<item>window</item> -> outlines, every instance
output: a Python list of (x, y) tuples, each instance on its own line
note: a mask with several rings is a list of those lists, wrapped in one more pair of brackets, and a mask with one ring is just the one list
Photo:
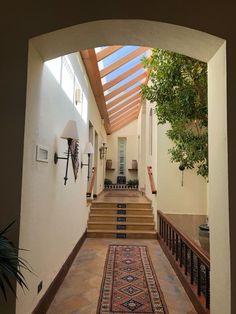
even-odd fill
[(45, 62), (45, 64), (50, 71), (69, 99), (74, 105), (85, 123), (87, 123), (88, 109), (88, 101), (83, 91), (77, 76), (75, 72), (71, 62), (70, 55), (59, 57)]
[(118, 163), (119, 175), (125, 175), (126, 161), (126, 138), (118, 138)]
[(152, 154), (153, 146), (152, 148), (153, 142), (152, 144), (153, 140), (153, 110), (151, 107), (149, 114), (149, 154), (152, 155)]
[(62, 59), (61, 57), (57, 57), (59, 58), (52, 59), (48, 61), (45, 62), (46, 65), (56, 80), (60, 85), (61, 81), (61, 69)]
[(68, 97), (73, 104), (74, 100), (74, 77), (75, 77), (73, 69), (68, 58), (66, 56), (62, 58), (63, 62), (62, 63), (62, 80), (61, 84), (62, 88), (65, 92)]

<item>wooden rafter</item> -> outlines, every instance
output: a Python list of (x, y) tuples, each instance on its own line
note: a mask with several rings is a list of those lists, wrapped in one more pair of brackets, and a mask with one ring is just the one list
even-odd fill
[(132, 122), (137, 119), (137, 114), (135, 118), (135, 116), (130, 118), (127, 118), (126, 121), (122, 121), (121, 123), (114, 126), (112, 126), (111, 131), (114, 132), (124, 127)]
[(132, 106), (127, 109), (126, 108), (118, 112), (111, 117), (110, 118), (110, 122), (112, 126), (113, 122), (114, 124), (116, 120), (121, 119), (122, 119), (128, 115), (132, 113), (137, 111), (139, 107), (139, 104), (136, 104)]
[(118, 76), (114, 79), (108, 82), (103, 85), (103, 90), (105, 91), (109, 89), (125, 79), (136, 72), (143, 68), (143, 67), (142, 63), (139, 63), (133, 67), (125, 72)]
[(97, 60), (98, 62), (102, 60), (110, 55), (123, 47), (124, 46), (110, 46), (102, 50), (96, 54)]
[(136, 109), (132, 111), (131, 112), (121, 116), (117, 118), (115, 119), (117, 120), (112, 121), (111, 124), (112, 127), (116, 125), (117, 124), (121, 123), (127, 119), (131, 117), (136, 117), (137, 115), (137, 109)]
[(140, 95), (136, 93), (139, 91), (140, 91), (140, 87), (138, 86), (136, 87), (135, 87), (128, 92), (119, 97), (112, 101), (107, 104), (107, 108), (108, 110), (112, 108), (114, 106), (118, 104), (129, 97), (135, 94)]
[(130, 87), (139, 82), (140, 82), (140, 85), (145, 78), (146, 80), (146, 71), (135, 78), (131, 80), (125, 84), (118, 88), (113, 91), (104, 97), (106, 102), (110, 100), (121, 93), (128, 89)]
[(107, 133), (110, 134), (111, 130), (107, 109), (102, 86), (98, 67), (97, 60), (95, 52), (95, 49), (86, 49), (88, 50), (81, 51), (81, 56), (83, 60), (86, 70), (95, 99), (101, 116), (104, 120), (104, 126), (106, 130)]
[(109, 117), (113, 114), (122, 109), (122, 108), (126, 108), (130, 106), (135, 103), (136, 104), (140, 103), (141, 99), (139, 96), (138, 98), (135, 94), (135, 96), (124, 102), (110, 110), (108, 112)]
[(141, 47), (139, 48), (138, 48), (132, 52), (128, 54), (122, 58), (108, 66), (107, 67), (100, 71), (100, 74), (101, 78), (107, 75), (128, 62), (137, 57), (141, 54), (148, 50), (149, 49), (145, 47)]

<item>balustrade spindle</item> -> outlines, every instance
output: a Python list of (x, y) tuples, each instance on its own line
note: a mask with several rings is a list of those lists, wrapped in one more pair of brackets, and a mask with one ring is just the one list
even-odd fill
[(171, 241), (172, 241), (171, 237), (172, 231), (170, 226), (169, 229), (169, 249), (171, 250), (172, 245)]
[(179, 237), (177, 233), (176, 234), (176, 251), (175, 249), (176, 253), (175, 251), (176, 255), (176, 261), (178, 261), (179, 253)]
[(210, 272), (208, 267), (206, 266), (205, 265), (206, 275), (206, 308), (209, 309), (210, 307)]
[(181, 238), (180, 241), (180, 267), (182, 268), (183, 255), (182, 252), (183, 254), (182, 250), (183, 242)]
[(201, 262), (198, 256), (197, 259), (197, 292), (200, 297), (201, 294)]
[(169, 235), (168, 237), (169, 231), (169, 226), (170, 225), (166, 224), (167, 228), (166, 229), (166, 244), (168, 248), (169, 242)]
[(188, 248), (186, 244), (186, 242), (184, 246), (185, 248), (185, 275), (187, 275), (188, 271), (188, 267), (187, 269), (188, 263), (188, 257), (187, 259), (188, 255), (187, 257), (188, 252)]
[(166, 240), (166, 223), (163, 219), (163, 239), (165, 243)]
[(159, 221), (160, 236), (162, 237), (162, 219), (160, 216)]
[(191, 283), (193, 286), (194, 279), (194, 275), (193, 277), (194, 273), (194, 263), (193, 256), (193, 252), (194, 251), (190, 250), (190, 277)]
[(175, 252), (175, 233), (173, 229), (172, 231), (172, 253), (174, 256)]

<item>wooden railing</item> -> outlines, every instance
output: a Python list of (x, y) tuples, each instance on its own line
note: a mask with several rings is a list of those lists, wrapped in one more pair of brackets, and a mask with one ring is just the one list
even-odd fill
[(152, 194), (156, 194), (157, 192), (156, 190), (154, 181), (152, 172), (152, 168), (151, 166), (147, 166), (147, 168), (149, 179), (150, 184), (151, 188)]
[(197, 312), (198, 313), (203, 314), (210, 313), (210, 260), (209, 255), (198, 246), (175, 226), (172, 221), (165, 216), (161, 211), (158, 211), (159, 221), (159, 226), (158, 239), (163, 250), (183, 285), (193, 304)]
[(96, 174), (97, 170), (96, 167), (93, 167), (92, 170), (92, 174), (90, 183), (88, 191), (86, 195), (87, 197), (91, 197), (95, 182)]

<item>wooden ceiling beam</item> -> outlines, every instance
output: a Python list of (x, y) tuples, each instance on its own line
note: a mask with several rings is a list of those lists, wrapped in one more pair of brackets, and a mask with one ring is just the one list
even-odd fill
[(130, 112), (130, 113), (120, 116), (113, 121), (111, 123), (111, 127), (115, 126), (114, 125), (122, 123), (122, 122), (131, 117), (137, 116), (137, 109), (134, 109), (136, 110)]
[(108, 111), (109, 118), (112, 114), (113, 114), (120, 110), (129, 106), (135, 103), (136, 104), (140, 103), (141, 99), (139, 96), (138, 98), (135, 94), (135, 96), (126, 101), (115, 107), (113, 109)]
[(141, 63), (139, 63), (133, 67), (125, 72), (118, 76), (114, 79), (104, 84), (103, 85), (103, 90), (105, 91), (109, 89), (114, 86), (128, 77), (141, 69), (143, 69), (143, 64)]
[(113, 91), (105, 96), (105, 100), (106, 102), (110, 100), (116, 96), (120, 94), (135, 84), (139, 82), (140, 82), (140, 86), (144, 78), (146, 81), (146, 72), (145, 72), (140, 75), (139, 75), (135, 78), (131, 80), (125, 84), (118, 88)]
[(138, 87), (135, 87), (128, 92), (119, 97), (112, 101), (107, 104), (107, 110), (111, 109), (114, 106), (118, 104), (124, 100), (125, 100), (129, 97), (135, 94), (135, 93), (140, 97), (139, 93), (136, 92), (140, 91), (140, 86), (136, 86)]
[(139, 104), (136, 104), (132, 105), (127, 108), (125, 108), (120, 111), (116, 113), (111, 117), (110, 118), (110, 123), (112, 124), (116, 119), (121, 118), (125, 114), (127, 115), (133, 112), (138, 110), (139, 106)]
[(108, 66), (102, 70), (101, 69), (100, 74), (101, 78), (102, 78), (115, 70), (123, 65), (127, 63), (133, 59), (137, 57), (146, 51), (150, 49), (149, 48), (143, 47), (139, 47), (132, 52), (128, 54), (122, 58)]
[(111, 130), (106, 104), (105, 100), (99, 72), (96, 55), (95, 53), (95, 49), (88, 49), (80, 52), (83, 61), (85, 66), (86, 70), (95, 99), (101, 116), (104, 121), (104, 126), (106, 130), (107, 134), (110, 134)]
[(112, 133), (119, 130), (120, 129), (131, 123), (135, 120), (137, 119), (137, 115), (126, 119), (126, 121), (124, 121), (121, 123), (114, 126), (112, 126), (111, 131)]
[(96, 54), (97, 60), (98, 62), (102, 60), (115, 52), (123, 47), (124, 46), (110, 46), (102, 50)]

